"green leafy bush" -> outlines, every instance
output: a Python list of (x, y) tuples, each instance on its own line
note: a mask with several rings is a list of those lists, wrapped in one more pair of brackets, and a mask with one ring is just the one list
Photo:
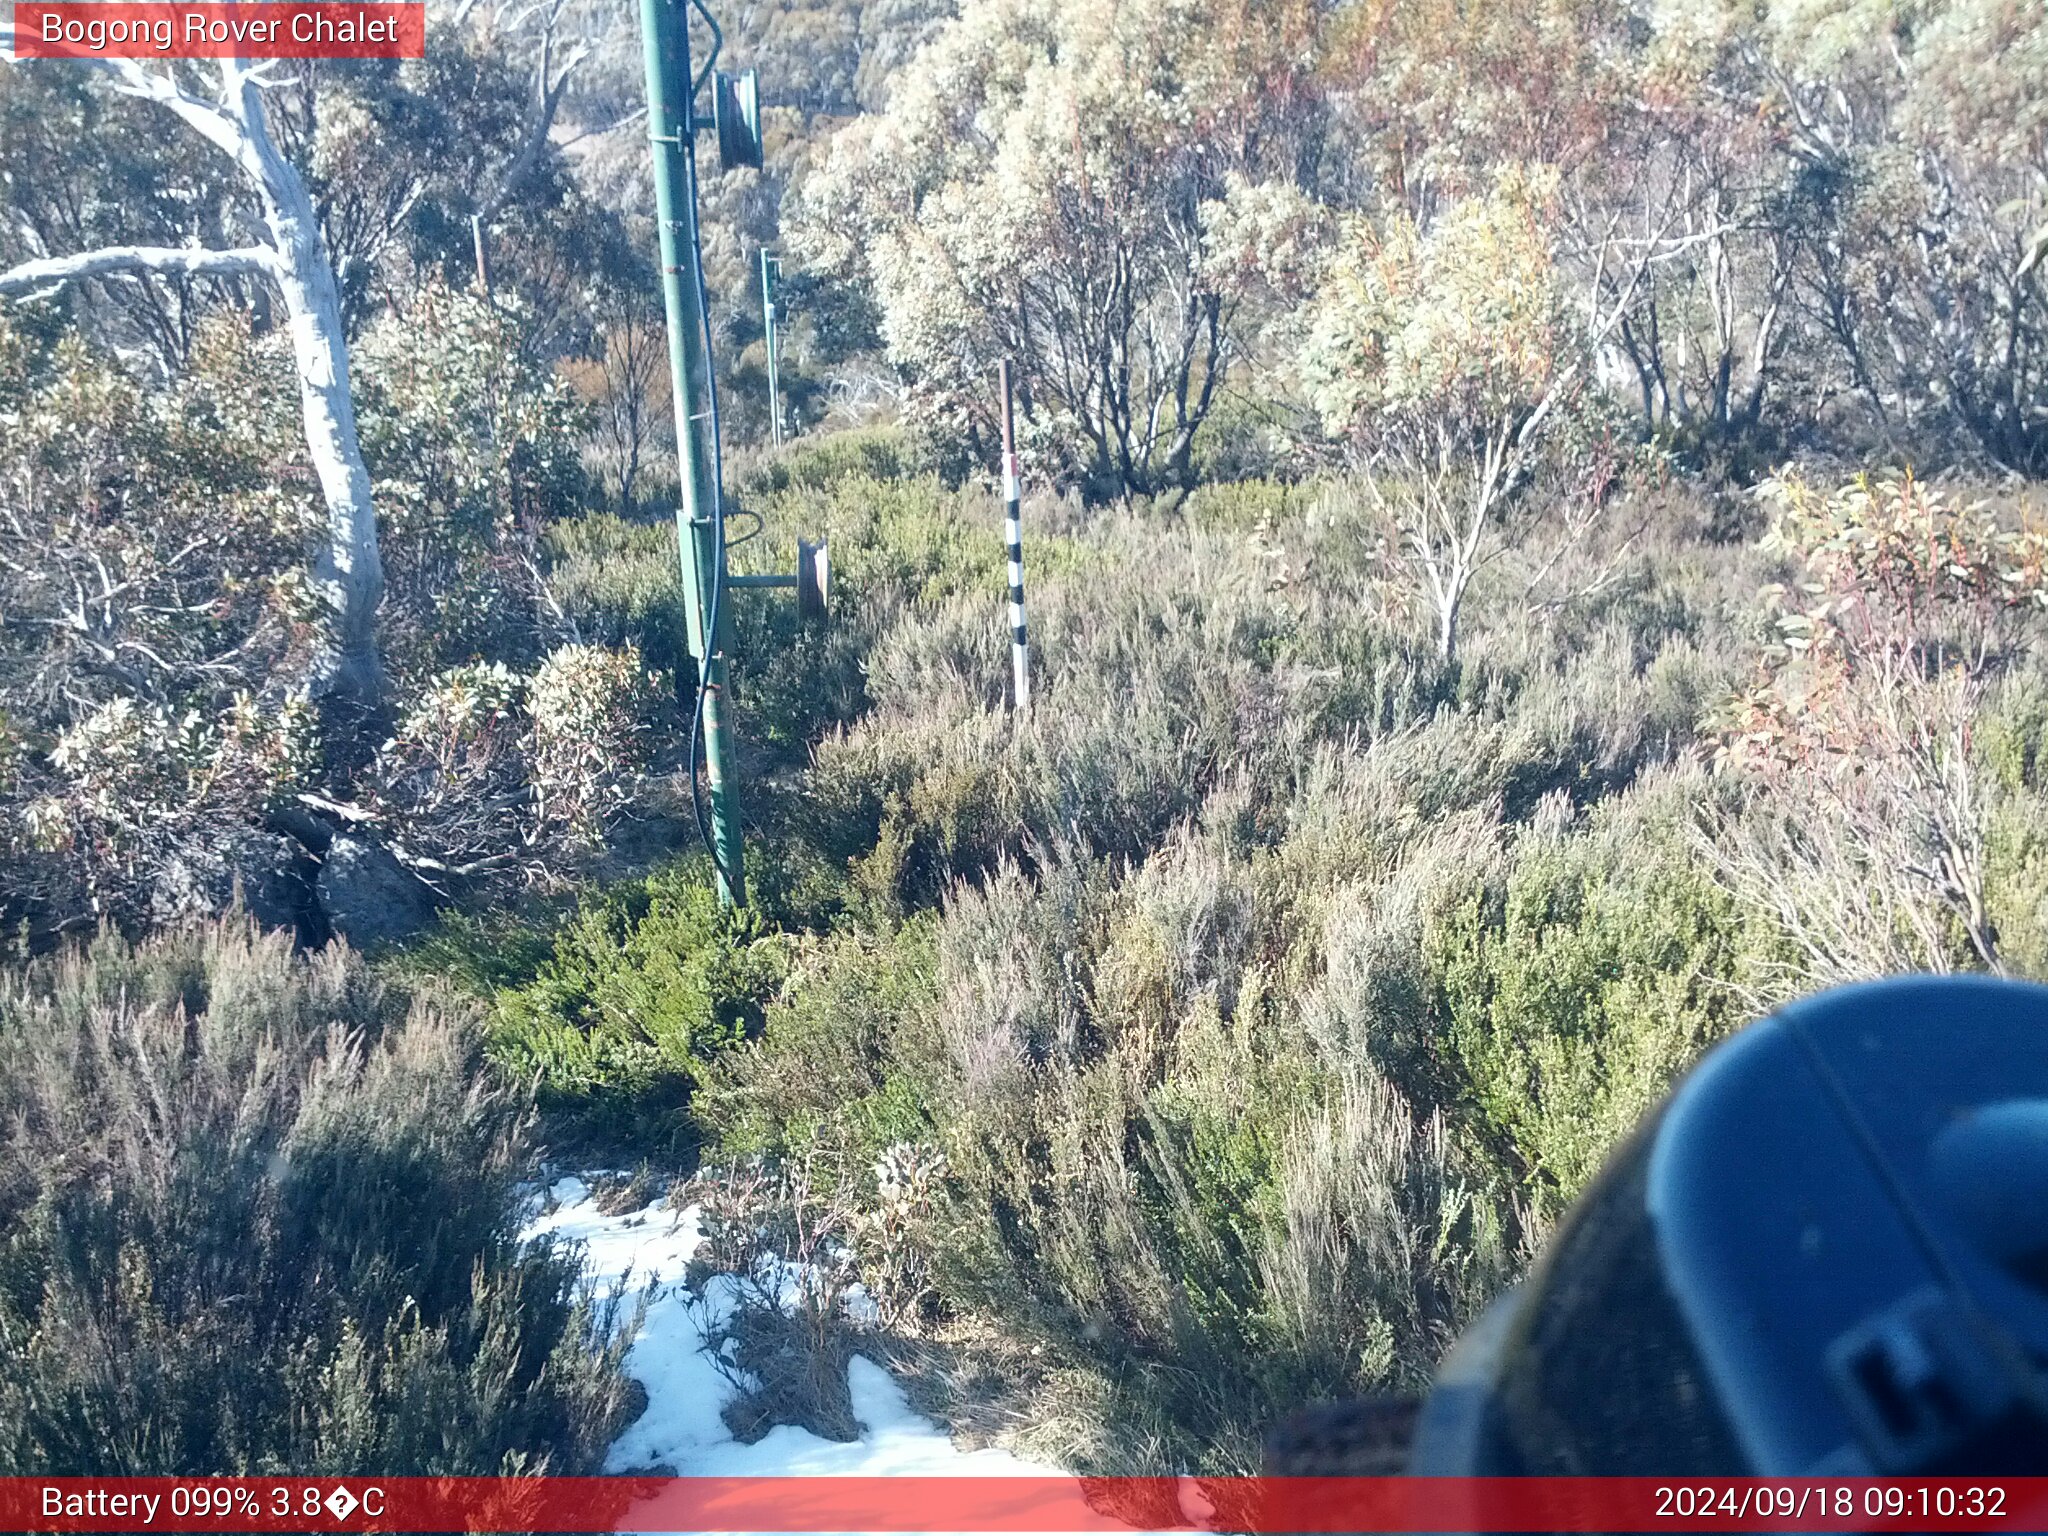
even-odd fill
[(1070, 1371), (1092, 1376), (1114, 1410), (1059, 1447), (1083, 1466), (1132, 1468), (1167, 1461), (1242, 1468), (1255, 1464), (1259, 1435), (1276, 1414), (1315, 1398), (1405, 1389), (1424, 1379), (1450, 1336), (1510, 1270), (1513, 1234), (1495, 1190), (1455, 1143), (1443, 1118), (1394, 1089), (1368, 1059), (1346, 1064), (1317, 1050), (1286, 981), (1316, 903), (1287, 896), (1284, 871), (1212, 834), (1179, 838), (1121, 881), (1105, 866), (1060, 861), (1034, 885), (1007, 871), (977, 896), (956, 895), (942, 940), (935, 1102), (954, 1193), (938, 1259), (943, 1296), (1026, 1329)]
[(550, 590), (569, 620), (588, 636), (614, 646), (634, 640), (653, 664), (680, 677), (694, 676), (688, 654), (687, 621), (682, 595), (675, 530), (672, 521), (638, 524), (608, 513), (592, 513), (550, 524), (544, 540)]
[(760, 1036), (712, 1058), (691, 1111), (727, 1155), (787, 1157), (822, 1147), (847, 1167), (861, 1167), (892, 1145), (930, 1135), (933, 1104), (915, 1042), (928, 1037), (936, 1004), (936, 923), (920, 915), (888, 934), (838, 933), (806, 942), (796, 950), (782, 994), (768, 1005)]
[(488, 1038), (491, 1058), (513, 1080), (536, 1087), (543, 1107), (562, 1112), (580, 1130), (607, 1139), (630, 1138), (650, 1152), (675, 1151), (693, 1139), (682, 1111), (691, 1088), (713, 1055), (759, 1029), (763, 1010), (785, 972), (787, 948), (756, 913), (721, 911), (700, 858), (585, 897), (554, 931), (550, 951), (527, 976), (497, 992)]
[(232, 924), (166, 934), (135, 947), (109, 935), (0, 979), (0, 1469), (15, 1474), (478, 1474), (593, 1471), (623, 1418), (625, 1387), (614, 1315), (579, 1291), (573, 1252), (519, 1244), (520, 1119), (513, 1100), (476, 1084), (476, 1039), (462, 1012), (382, 986), (343, 948), (300, 959), (287, 942)]
[(822, 489), (840, 481), (856, 478), (881, 481), (914, 481), (923, 470), (909, 442), (899, 431), (885, 427), (874, 427), (800, 439), (760, 465), (748, 479), (746, 489), (753, 495), (775, 495), (795, 488)]
[(1539, 1212), (1554, 1213), (1578, 1194), (1616, 1143), (1705, 1047), (1744, 1021), (1748, 1011), (1738, 985), (1753, 978), (1766, 946), (1689, 846), (1687, 804), (1702, 782), (1695, 773), (1601, 806), (1583, 829), (1570, 825), (1562, 809), (1515, 835), (1504, 874), (1475, 879), (1457, 905), (1430, 932), (1426, 947), (1441, 1038), (1466, 1082), (1484, 1142), (1518, 1172)]
[(420, 289), (407, 313), (379, 317), (353, 349), (353, 379), (365, 461), (373, 477), (390, 596), (381, 621), (383, 648), (394, 669), (414, 676), (481, 659), (525, 661), (543, 632), (542, 606), (529, 572), (537, 528), (576, 509), (585, 489), (578, 442), (585, 412), (566, 381), (519, 345), (530, 317), (521, 304), (431, 283)]

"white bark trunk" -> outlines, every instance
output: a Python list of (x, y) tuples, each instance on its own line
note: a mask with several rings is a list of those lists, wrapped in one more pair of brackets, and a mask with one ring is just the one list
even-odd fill
[(247, 73), (223, 63), (223, 105), (243, 135), (241, 161), (260, 192), (267, 228), (278, 256), (278, 283), (284, 298), (299, 381), (305, 438), (325, 503), (326, 527), (311, 564), (314, 587), (333, 614), (333, 641), (316, 686), (344, 710), (366, 713), (376, 708), (384, 687), (376, 645), (375, 616), (385, 588), (370, 479), (361, 454), (353, 408), (347, 348), (337, 285), (321, 239), (317, 217), (302, 178), (269, 138), (258, 85)]

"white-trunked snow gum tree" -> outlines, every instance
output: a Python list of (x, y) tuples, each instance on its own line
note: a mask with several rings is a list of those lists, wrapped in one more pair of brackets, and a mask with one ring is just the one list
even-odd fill
[[(348, 347), (335, 275), (304, 178), (268, 133), (263, 102), (267, 66), (236, 59), (218, 59), (217, 91), (209, 100), (136, 59), (66, 61), (60, 66), (104, 69), (113, 90), (157, 103), (232, 161), (258, 199), (266, 241), (238, 248), (119, 246), (37, 258), (0, 273), (0, 297), (51, 294), (71, 282), (120, 274), (253, 275), (270, 280), (282, 295), (298, 378), (306, 444), (324, 504), (325, 520), (310, 552), (312, 586), (327, 612), (327, 636), (313, 686), (329, 731), (351, 736), (381, 702), (384, 687), (374, 624), (384, 584), (370, 477), (360, 448), (350, 387)], [(13, 31), (0, 27), (12, 59)]]

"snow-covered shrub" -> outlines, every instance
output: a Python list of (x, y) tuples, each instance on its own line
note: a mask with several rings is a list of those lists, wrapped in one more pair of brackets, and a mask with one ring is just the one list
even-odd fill
[(579, 1295), (575, 1256), (546, 1246), (520, 1248), (520, 1118), (513, 1099), (478, 1084), (476, 1038), (468, 1020), (433, 997), (392, 993), (341, 946), (301, 958), (287, 941), (232, 924), (171, 932), (136, 947), (110, 935), (0, 977), (0, 1473), (43, 1474), (461, 1473), (594, 1471), (622, 1418), (626, 1390), (609, 1313)]
[(684, 1186), (676, 1198), (698, 1204), (704, 1242), (690, 1272), (708, 1351), (737, 1394), (724, 1413), (737, 1438), (751, 1442), (776, 1424), (798, 1424), (830, 1439), (854, 1439), (861, 1433), (848, 1396), (847, 1362), (865, 1332), (881, 1347), (884, 1336), (916, 1331), (934, 1298), (931, 1225), (942, 1197), (946, 1158), (929, 1144), (897, 1143), (884, 1150), (867, 1177), (852, 1175), (830, 1157), (746, 1158), (712, 1167)]
[(777, 1424), (797, 1424), (827, 1439), (851, 1441), (862, 1432), (851, 1405), (847, 1371), (855, 1331), (865, 1312), (851, 1240), (856, 1211), (847, 1186), (822, 1180), (812, 1162), (752, 1160), (706, 1171), (683, 1188), (681, 1198), (698, 1203), (704, 1241), (689, 1273), (707, 1351), (737, 1393), (723, 1413), (736, 1438), (751, 1443)]

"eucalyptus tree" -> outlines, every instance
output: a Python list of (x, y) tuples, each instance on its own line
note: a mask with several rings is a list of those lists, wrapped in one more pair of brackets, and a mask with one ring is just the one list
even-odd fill
[(280, 295), (296, 369), (303, 432), (324, 508), (323, 524), (312, 550), (310, 582), (326, 614), (326, 638), (314, 690), (331, 722), (351, 733), (381, 704), (384, 686), (374, 624), (385, 583), (370, 477), (358, 438), (340, 293), (304, 176), (272, 139), (263, 97), (275, 67), (232, 59), (215, 60), (210, 93), (198, 90), (196, 78), (152, 69), (137, 59), (108, 59), (97, 68), (112, 91), (154, 105), (223, 158), (256, 206), (256, 228), (237, 245), (113, 245), (36, 257), (0, 273), (0, 296), (49, 295), (79, 280), (116, 275), (175, 275), (261, 281)]
[(1573, 303), (1556, 259), (1553, 228), (1558, 179), (1553, 171), (1507, 171), (1489, 191), (1464, 199), (1424, 226), (1404, 210), (1354, 221), (1314, 300), (1300, 367), (1312, 401), (1332, 435), (1353, 444), (1373, 498), (1391, 519), (1396, 562), (1420, 591), (1435, 621), (1438, 655), (1449, 662), (1456, 654), (1465, 599), (1475, 576), (1509, 544), (1504, 529), (1559, 423), (1586, 400), (1595, 335)]
[(1802, 294), (1815, 327), (1834, 344), (1852, 390), (1899, 449), (1954, 458), (1974, 456), (2027, 475), (2048, 473), (2048, 276), (2040, 257), (2048, 241), (2048, 10), (2007, 0), (1926, 0), (1911, 6), (1848, 0), (1827, 9), (1775, 0), (1758, 20), (1744, 11), (1731, 26), (1732, 41), (1765, 73), (1770, 87), (1758, 109), (1772, 112), (1786, 151), (1823, 191)]
[(1151, 494), (1191, 484), (1194, 442), (1236, 353), (1239, 310), (1257, 274), (1240, 262), (1213, 259), (1211, 231), (1219, 222), (1242, 223), (1247, 202), (1272, 217), (1299, 186), (1301, 146), (1318, 114), (1311, 69), (1316, 15), (1311, 4), (1156, 0), (970, 0), (903, 69), (885, 110), (847, 125), (802, 188), (791, 244), (809, 266), (863, 282), (878, 302), (883, 340), (915, 415), (947, 436), (985, 449), (992, 436), (994, 363), (1007, 356), (1018, 367), (1025, 447), (1056, 473), (1098, 495)]

